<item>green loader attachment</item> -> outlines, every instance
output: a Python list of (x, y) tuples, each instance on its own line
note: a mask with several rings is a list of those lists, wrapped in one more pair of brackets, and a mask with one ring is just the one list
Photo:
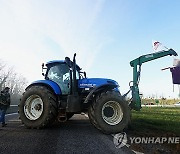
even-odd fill
[(130, 104), (131, 108), (135, 110), (140, 110), (141, 108), (141, 101), (140, 97), (138, 84), (139, 84), (141, 69), (141, 65), (146, 62), (150, 61), (167, 56), (169, 55), (170, 56), (175, 56), (179, 55), (172, 49), (170, 49), (166, 51), (164, 50), (162, 51), (149, 54), (140, 56), (140, 57), (135, 59), (130, 62), (130, 66), (133, 67), (133, 82), (132, 80), (133, 85), (131, 86), (130, 87), (130, 88), (132, 92), (132, 100)]

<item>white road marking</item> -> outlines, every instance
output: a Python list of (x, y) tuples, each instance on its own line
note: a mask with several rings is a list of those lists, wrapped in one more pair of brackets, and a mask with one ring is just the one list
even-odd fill
[(18, 105), (10, 105), (10, 107), (18, 107)]
[(10, 114), (6, 114), (5, 116), (17, 115), (19, 113), (12, 113)]
[(135, 154), (145, 154), (141, 152), (139, 152), (132, 150)]
[(13, 119), (15, 120), (7, 120), (10, 122), (21, 122), (21, 120), (17, 119)]

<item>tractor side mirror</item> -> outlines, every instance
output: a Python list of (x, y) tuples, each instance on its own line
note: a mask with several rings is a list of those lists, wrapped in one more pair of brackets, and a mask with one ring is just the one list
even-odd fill
[(42, 63), (42, 74), (44, 77), (43, 69), (44, 71), (44, 63)]
[(44, 68), (44, 63), (42, 63), (41, 67), (42, 65), (42, 73)]
[(45, 76), (44, 70), (46, 69), (48, 68), (46, 68), (44, 63), (42, 63), (42, 75)]

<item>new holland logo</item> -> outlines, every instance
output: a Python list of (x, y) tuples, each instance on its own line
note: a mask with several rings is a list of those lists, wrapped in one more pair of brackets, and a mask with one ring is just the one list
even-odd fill
[(97, 85), (95, 84), (85, 84), (83, 83), (79, 85), (82, 87), (91, 87), (89, 88), (94, 87)]

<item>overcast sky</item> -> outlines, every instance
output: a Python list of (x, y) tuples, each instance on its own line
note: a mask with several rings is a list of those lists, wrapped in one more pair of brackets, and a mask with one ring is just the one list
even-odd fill
[[(119, 83), (122, 93), (129, 90), (128, 84), (132, 79), (132, 69), (129, 64), (130, 61), (142, 55), (153, 52), (151, 40), (157, 40), (161, 42), (166, 46), (173, 49), (180, 54), (180, 1), (178, 0), (98, 0), (8, 0), (0, 0), (0, 59), (4, 60), (9, 66), (14, 66), (16, 70), (31, 82), (35, 80), (42, 79), (41, 72), (41, 63), (56, 59), (64, 59), (65, 56), (73, 57), (73, 53), (77, 52), (77, 62), (87, 73), (87, 77), (98, 77), (114, 79)], [(176, 85), (173, 93), (173, 88), (171, 74), (169, 70), (161, 72), (161, 68), (172, 66), (173, 62), (173, 57), (168, 56), (142, 65), (142, 71), (140, 85), (140, 91), (146, 96), (152, 95), (178, 97), (178, 88)]]

